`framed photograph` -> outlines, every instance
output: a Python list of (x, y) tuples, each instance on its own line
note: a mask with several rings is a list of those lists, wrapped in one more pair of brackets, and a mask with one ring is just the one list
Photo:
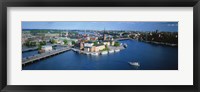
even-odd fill
[(199, 0), (175, 0), (171, 1), (159, 0), (124, 0), (126, 1), (119, 0), (113, 1), (109, 0), (97, 1), (88, 0), (82, 1), (77, 0), (73, 1), (69, 0), (51, 0), (43, 1), (39, 0), (33, 1), (15, 0), (1, 1), (0, 21), (1, 27), (0, 55), (1, 91), (11, 92), (12, 91), (45, 91), (49, 90), (54, 91), (96, 91), (100, 90), (105, 91), (128, 91), (139, 92), (159, 91), (170, 92), (192, 92), (199, 91), (199, 68), (198, 47), (199, 23), (199, 15), (200, 5)]

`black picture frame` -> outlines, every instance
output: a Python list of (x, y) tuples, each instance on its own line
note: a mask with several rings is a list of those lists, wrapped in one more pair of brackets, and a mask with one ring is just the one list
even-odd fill
[[(127, 92), (179, 92), (198, 92), (200, 91), (199, 78), (200, 72), (199, 74), (200, 69), (198, 64), (200, 64), (198, 55), (199, 53), (199, 44), (200, 44), (198, 35), (200, 35), (200, 32), (198, 32), (200, 29), (200, 0), (3, 0), (1, 1), (0, 2), (0, 26), (1, 30), (0, 35), (0, 90), (3, 92), (28, 92), (43, 91), (47, 92), (52, 91), (66, 91), (70, 92), (91, 91), (111, 91), (122, 92), (120, 91)], [(193, 52), (194, 56), (193, 57), (193, 63), (194, 61), (193, 68), (194, 75), (193, 80), (194, 85), (132, 85), (134, 86), (128, 85), (108, 85), (110, 86), (102, 85), (89, 85), (85, 86), (83, 85), (79, 85), (75, 86), (71, 85), (62, 86), (58, 85), (54, 85), (50, 86), (46, 85), (38, 86), (40, 85), (7, 85), (7, 7), (70, 7), (74, 7), (126, 7), (193, 7), (193, 21), (194, 25), (193, 26), (193, 47), (194, 45)]]

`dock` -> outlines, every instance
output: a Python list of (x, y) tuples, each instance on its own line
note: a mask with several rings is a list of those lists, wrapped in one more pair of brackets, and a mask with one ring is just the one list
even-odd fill
[(39, 54), (32, 56), (31, 56), (27, 58), (23, 58), (22, 61), (22, 65), (27, 65), (25, 64), (31, 63), (35, 61), (43, 59), (48, 57), (53, 56), (66, 51), (71, 50), (71, 48), (66, 47), (64, 48), (63, 48), (56, 50), (51, 51), (40, 54)]

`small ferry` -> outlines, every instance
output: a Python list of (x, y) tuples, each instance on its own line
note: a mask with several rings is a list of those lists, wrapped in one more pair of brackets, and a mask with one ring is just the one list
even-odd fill
[(84, 54), (88, 55), (91, 53), (87, 52)]
[(109, 53), (114, 53), (114, 50), (109, 50)]
[(103, 55), (108, 54), (108, 51), (102, 51), (101, 54)]
[(92, 53), (90, 54), (96, 56), (100, 55), (96, 52)]
[(128, 62), (130, 65), (138, 67), (140, 66), (139, 62)]
[(115, 52), (119, 52), (120, 50), (121, 49), (116, 49)]

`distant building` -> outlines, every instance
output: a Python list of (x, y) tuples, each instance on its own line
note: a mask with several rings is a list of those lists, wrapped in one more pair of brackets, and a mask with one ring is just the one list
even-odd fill
[(97, 37), (90, 37), (90, 38), (91, 41), (95, 41), (99, 38)]
[(59, 44), (64, 45), (65, 43), (63, 41)]
[(47, 33), (43, 35), (45, 35), (45, 37), (59, 37), (59, 34), (57, 33)]
[(110, 44), (111, 46), (110, 41), (104, 41), (103, 44), (106, 45), (110, 46)]
[(104, 30), (103, 39), (104, 40), (106, 40), (106, 35)]
[(71, 46), (72, 46), (72, 41), (68, 41), (68, 45)]
[(33, 37), (30, 33), (30, 31), (22, 31), (22, 46), (25, 42), (26, 43), (27, 40), (28, 42), (28, 39)]
[(89, 38), (87, 35), (86, 40), (90, 40), (90, 36)]
[(111, 45), (113, 46), (115, 42), (116, 41), (111, 41), (110, 44)]
[(46, 51), (44, 52), (48, 51), (52, 51), (53, 50), (52, 46), (48, 45), (44, 45), (46, 46), (42, 46), (41, 50)]
[(61, 35), (63, 37), (67, 37), (68, 36), (68, 32), (62, 32)]

